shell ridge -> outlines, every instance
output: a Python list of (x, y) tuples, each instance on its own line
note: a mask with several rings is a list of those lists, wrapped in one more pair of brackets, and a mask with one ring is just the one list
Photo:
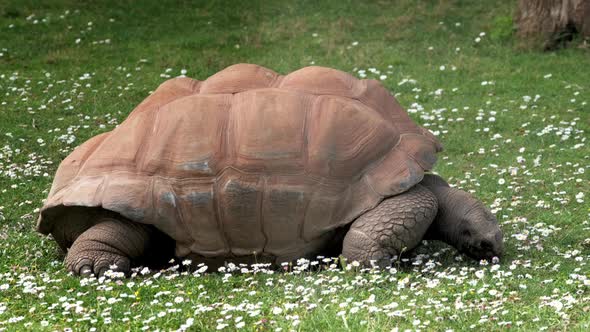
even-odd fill
[(221, 208), (218, 203), (220, 199), (219, 195), (220, 191), (219, 184), (219, 180), (218, 180), (221, 176), (229, 167), (227, 167), (218, 175), (220, 176), (216, 177), (212, 186), (213, 190), (213, 206), (214, 206), (213, 210), (215, 214), (216, 219), (219, 231), (221, 236), (220, 237), (224, 243), (225, 251), (229, 254), (231, 254), (231, 243), (228, 235), (225, 229), (225, 224), (224, 215)]
[(302, 138), (303, 138), (301, 150), (302, 155), (303, 173), (307, 174), (308, 170), (309, 152), (308, 146), (309, 140), (309, 123), (312, 118), (311, 113), (315, 111), (321, 97), (316, 95), (312, 97), (311, 103), (309, 108), (305, 110), (304, 121), (303, 119)]
[(257, 210), (258, 208), (258, 221), (260, 224), (260, 231), (264, 239), (264, 242), (262, 246), (261, 254), (266, 252), (266, 248), (269, 243), (269, 235), (266, 233), (265, 228), (264, 219), (265, 221), (264, 214), (264, 207), (267, 200), (265, 199), (268, 192), (267, 186), (268, 182), (267, 176), (264, 175), (258, 180), (262, 182), (262, 189), (260, 193), (259, 193)]
[(311, 199), (315, 190), (314, 191), (310, 193), (306, 199), (305, 205), (303, 211), (301, 215), (301, 219), (299, 220), (297, 234), (297, 239), (304, 242), (305, 243), (309, 242), (305, 240), (304, 235), (304, 230), (305, 222), (311, 201)]
[[(352, 94), (351, 98), (360, 101), (360, 98), (364, 95), (368, 88), (368, 80), (364, 79), (361, 80), (357, 79), (353, 76), (351, 81), (351, 92)], [(373, 107), (369, 106), (368, 105), (369, 108), (373, 109)]]
[(146, 158), (147, 156), (146, 150), (152, 140), (157, 129), (158, 125), (159, 115), (161, 107), (157, 107), (154, 111), (149, 113), (143, 120), (146, 124), (152, 124), (152, 133), (144, 131), (134, 157), (135, 166), (137, 171), (141, 169), (145, 169)]
[(155, 177), (153, 176), (149, 176), (149, 181), (146, 192), (146, 196), (152, 199), (146, 199), (146, 202), (150, 202), (150, 206), (148, 208), (150, 212), (150, 215), (145, 217), (148, 218), (153, 222), (154, 222), (156, 218), (155, 213), (155, 198), (154, 194), (155, 190)]
[(310, 211), (310, 206), (311, 202), (315, 195), (318, 190), (317, 186), (313, 188), (313, 189), (309, 194), (309, 198), (306, 203), (304, 212), (302, 215), (302, 219), (300, 223), (300, 225), (298, 237), (304, 241), (305, 243), (309, 243), (312, 239), (306, 239), (305, 234), (307, 223), (306, 224), (308, 214)]
[(104, 194), (109, 185), (110, 180), (110, 176), (102, 176), (102, 180), (100, 184), (98, 186), (96, 191), (96, 195), (97, 197), (95, 198), (97, 202), (100, 202), (100, 206), (102, 206), (104, 199)]
[(377, 195), (382, 199), (385, 197), (377, 191), (371, 183), (368, 178), (368, 171), (364, 173), (360, 181), (362, 181), (371, 191), (372, 192)]
[(272, 88), (279, 88), (285, 76), (283, 75), (279, 75), (277, 74), (269, 84), (269, 87)]
[(193, 92), (191, 95), (199, 94), (202, 85), (202, 81), (194, 79), (193, 79), (191, 83), (191, 89)]
[(218, 129), (223, 133), (219, 136), (220, 138), (219, 147), (217, 151), (213, 151), (210, 158), (217, 158), (217, 165), (213, 168), (219, 168), (215, 175), (221, 171), (226, 167), (222, 165), (228, 165), (229, 147), (230, 149), (228, 138), (230, 127), (232, 110), (234, 102), (235, 96), (234, 94), (225, 94), (223, 101), (224, 105), (223, 109), (224, 115), (221, 119), (222, 122)]
[(232, 165), (235, 161), (235, 144), (233, 144), (235, 140), (235, 128), (237, 124), (236, 116), (234, 116), (236, 104), (240, 102), (241, 96), (240, 94), (232, 94), (232, 100), (229, 108), (227, 114), (226, 128), (224, 137), (225, 141), (224, 152), (223, 154), (225, 158), (226, 165)]
[[(170, 191), (172, 199), (172, 203), (175, 211), (175, 213), (179, 220), (186, 230), (190, 229), (190, 225), (185, 217), (181, 208), (181, 204), (179, 204), (179, 199), (174, 185), (169, 183), (168, 184), (168, 185), (171, 191)], [(188, 236), (192, 239), (192, 243), (194, 243), (194, 240), (191, 233), (187, 231)]]

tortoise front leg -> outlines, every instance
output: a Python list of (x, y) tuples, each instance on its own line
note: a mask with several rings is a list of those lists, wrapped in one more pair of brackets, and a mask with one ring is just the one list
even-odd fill
[(163, 258), (163, 253), (173, 253), (173, 245), (164, 235), (152, 226), (116, 218), (105, 217), (84, 232), (75, 240), (66, 257), (66, 264), (68, 269), (77, 275), (92, 275), (101, 276), (108, 270), (118, 271), (129, 275), (132, 264), (140, 262), (156, 263), (152, 260)]
[(352, 224), (344, 239), (342, 255), (350, 261), (357, 261), (365, 266), (370, 266), (372, 261), (378, 266), (383, 268), (391, 265), (391, 259), (395, 256), (414, 248), (421, 240), (437, 214), (438, 204), (435, 196), (431, 191), (420, 185), (416, 185), (405, 193), (385, 199), (376, 207), (357, 218)]

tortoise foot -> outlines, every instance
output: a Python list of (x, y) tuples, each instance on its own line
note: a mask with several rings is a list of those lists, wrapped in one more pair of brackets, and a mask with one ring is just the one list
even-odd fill
[(102, 243), (94, 241), (76, 241), (70, 250), (66, 258), (66, 263), (68, 270), (72, 272), (76, 275), (87, 276), (94, 276), (101, 277), (108, 271), (121, 272), (129, 276), (131, 266), (129, 257), (113, 252), (112, 248), (108, 248)]
[(132, 263), (140, 261), (151, 255), (147, 249), (153, 245), (154, 234), (148, 226), (123, 219), (109, 218), (104, 218), (87, 230), (77, 238), (68, 252), (66, 259), (67, 268), (77, 275), (89, 275), (102, 276), (106, 271), (111, 270), (129, 275)]

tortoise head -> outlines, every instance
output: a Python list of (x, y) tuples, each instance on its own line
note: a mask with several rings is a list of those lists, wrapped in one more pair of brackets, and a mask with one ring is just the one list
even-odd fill
[(447, 226), (449, 233), (450, 243), (456, 247), (459, 251), (475, 259), (490, 259), (494, 257), (501, 257), (503, 253), (503, 234), (494, 215), (480, 202), (466, 192), (455, 189), (456, 190), (455, 199), (459, 199), (466, 204), (460, 208), (447, 212), (447, 218), (451, 224)]
[(503, 253), (503, 235), (495, 217), (485, 205), (467, 192), (444, 185), (426, 185), (434, 193), (438, 200), (439, 209), (436, 217), (428, 232), (427, 237), (443, 241), (453, 246), (466, 255), (475, 259), (490, 259), (494, 257), (501, 257)]

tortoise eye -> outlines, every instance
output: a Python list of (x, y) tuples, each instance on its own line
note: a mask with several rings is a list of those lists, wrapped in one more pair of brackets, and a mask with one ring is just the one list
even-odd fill
[(471, 232), (469, 230), (465, 229), (466, 230), (461, 231), (461, 236), (464, 237), (471, 237)]

